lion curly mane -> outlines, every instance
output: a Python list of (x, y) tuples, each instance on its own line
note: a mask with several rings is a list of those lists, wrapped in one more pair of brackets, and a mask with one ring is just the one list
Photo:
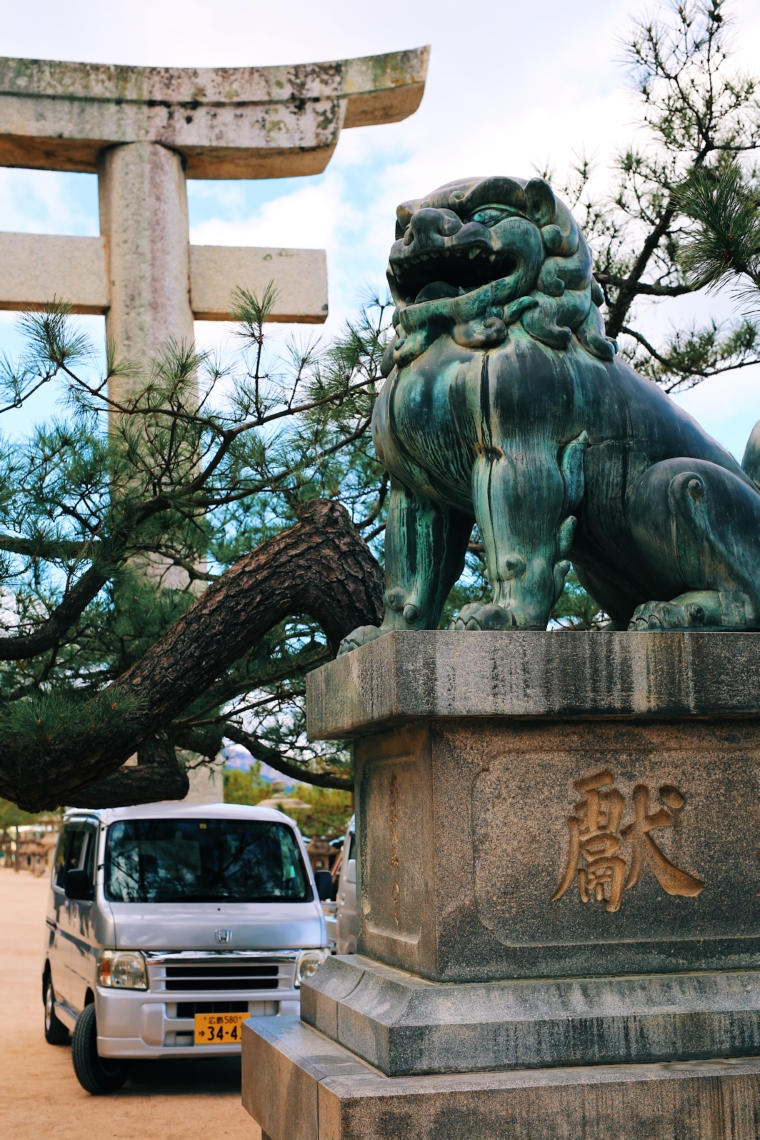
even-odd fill
[[(396, 240), (390, 254), (388, 277), (396, 308), (394, 319), (396, 336), (385, 359), (385, 373), (395, 364), (402, 367), (421, 354), (444, 331), (466, 347), (485, 347), (505, 341), (509, 326), (519, 323), (532, 338), (556, 350), (568, 350), (574, 336), (585, 351), (605, 361), (612, 360), (617, 344), (605, 336), (600, 307), (604, 298), (593, 276), (590, 251), (568, 208), (544, 180), (491, 177), (449, 183), (424, 198), (403, 203), (397, 210)], [(494, 264), (494, 278), (464, 290), (445, 285), (438, 289), (430, 285), (411, 296), (408, 289), (410, 262), (418, 267), (413, 292), (425, 270), (435, 276), (436, 264), (449, 259), (466, 265), (468, 235), (486, 232), (480, 219), (497, 216), (486, 223), (494, 252), (487, 256)], [(433, 244), (414, 259), (415, 225), (437, 216), (441, 236), (435, 233)], [(432, 258), (433, 267), (422, 264)]]

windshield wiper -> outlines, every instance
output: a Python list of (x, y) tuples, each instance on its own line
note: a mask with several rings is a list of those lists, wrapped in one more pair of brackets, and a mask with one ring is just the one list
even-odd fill
[(145, 901), (160, 903), (185, 902), (222, 902), (231, 901), (230, 896), (224, 895), (193, 893), (184, 892), (173, 894), (156, 894)]

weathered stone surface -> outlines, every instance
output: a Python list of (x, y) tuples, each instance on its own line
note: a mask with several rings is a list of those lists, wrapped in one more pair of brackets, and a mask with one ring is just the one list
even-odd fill
[(109, 306), (109, 296), (106, 241), (104, 237), (79, 237), (8, 233), (0, 233), (0, 260), (3, 270), (0, 280), (0, 310), (22, 310), (30, 308), (44, 308), (54, 298), (70, 300), (74, 312), (84, 314), (103, 314)]
[(331, 1073), (352, 1077), (359, 1081), (376, 1078), (375, 1071), (344, 1049), (317, 1034), (308, 1042), (312, 1047), (311, 1056), (303, 1050), (304, 1033), (312, 1032), (296, 1018), (278, 1017), (276, 1034), (262, 1033), (258, 1023), (266, 1019), (252, 1019), (244, 1025), (242, 1055), (242, 1086), (243, 1105), (273, 1140), (315, 1140), (319, 1135), (319, 1087), (328, 1066)]
[(230, 303), (233, 288), (245, 288), (261, 297), (268, 284), (275, 281), (276, 298), (268, 320), (282, 323), (324, 323), (328, 314), (326, 253), (322, 250), (304, 250), (284, 248), (264, 248), (190, 245), (190, 301), (195, 318), (201, 320), (231, 320)]
[[(260, 296), (271, 280), (276, 281), (277, 297), (267, 320), (283, 323), (324, 323), (328, 314), (326, 256), (323, 250), (189, 245), (190, 305), (195, 320), (231, 321), (230, 303), (233, 289), (241, 285)], [(53, 297), (67, 300), (76, 314), (107, 314), (110, 304), (107, 239), (103, 237), (81, 237), (7, 233), (0, 232), (0, 262), (4, 270), (0, 285), (0, 310), (21, 310), (46, 307)]]
[(434, 983), (358, 956), (331, 958), (302, 988), (301, 1017), (306, 1023), (389, 1076), (679, 1060), (760, 1055), (760, 976), (757, 972), (684, 974), (613, 978), (518, 981), (458, 985)]
[[(416, 111), (424, 91), (428, 48), (371, 57), (291, 67), (211, 69), (141, 68), (0, 57), (0, 165), (98, 173), (102, 240), (0, 235), (0, 254), (11, 254), (0, 296), (0, 309), (47, 305), (54, 299), (69, 301), (75, 312), (106, 313), (107, 334), (119, 356), (144, 367), (171, 342), (191, 344), (194, 319), (228, 320), (230, 294), (239, 285), (260, 293), (272, 279), (279, 294), (270, 319), (310, 323), (324, 322), (328, 309), (324, 252), (318, 251), (199, 248), (193, 257), (189, 245), (185, 178), (259, 178), (314, 174), (326, 168), (342, 128), (397, 121)], [(111, 397), (129, 395), (131, 381), (113, 381)]]
[(671, 717), (760, 716), (760, 635), (752, 633), (688, 632), (574, 632), (570, 633), (409, 631), (392, 632), (312, 672), (307, 679), (308, 732), (313, 740), (355, 736), (426, 717)]
[(701, 1140), (755, 1140), (760, 1133), (760, 1063), (759, 1059), (525, 1070), (514, 1072), (388, 1078), (294, 1018), (249, 1019), (243, 1030), (243, 1105), (272, 1140), (523, 1140)]
[(398, 121), (415, 112), (422, 98), (426, 77), (428, 48), (341, 61), (265, 68), (149, 68), (11, 58), (0, 59), (0, 165), (96, 172), (99, 153), (106, 145), (144, 141), (160, 143), (183, 154), (189, 178), (255, 178), (305, 175), (321, 172), (329, 161), (341, 128)]
[[(364, 736), (355, 745), (361, 903), (358, 918), (360, 952), (391, 965), (440, 981), (760, 968), (760, 863), (758, 857), (760, 782), (760, 726), (756, 720), (610, 721), (539, 721), (527, 719), (440, 719)], [(596, 842), (621, 874), (616, 892), (610, 876), (583, 902), (583, 882), (593, 861), (590, 849), (573, 848), (573, 827), (583, 829), (595, 795), (601, 797)], [(600, 776), (601, 791), (583, 793), (579, 786)]]
[[(272, 1140), (379, 1140), (479, 1138), (490, 1140), (739, 1140), (760, 1134), (760, 1047), (760, 716), (756, 634), (581, 634), (420, 632), (392, 634), (369, 643), (310, 676), (308, 716), (312, 737), (355, 737), (361, 956), (332, 960), (302, 990), (302, 1024), (247, 1023), (244, 1102)], [(286, 1094), (287, 1113), (273, 1102)]]
[(757, 633), (565, 634), (430, 631), (388, 634), (309, 675), (307, 721), (314, 737), (355, 736), (361, 890), (359, 949), (374, 959), (442, 982), (760, 967), (760, 817), (760, 694)]

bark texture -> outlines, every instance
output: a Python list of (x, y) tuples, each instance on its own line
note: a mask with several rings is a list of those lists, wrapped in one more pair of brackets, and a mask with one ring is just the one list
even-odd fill
[[(126, 695), (138, 699), (140, 707), (124, 726), (103, 725), (63, 743), (55, 741), (44, 751), (38, 739), (4, 747), (0, 759), (0, 794), (28, 811), (39, 811), (67, 803), (82, 803), (84, 789), (115, 772), (141, 745), (162, 730), (227, 668), (253, 646), (269, 629), (288, 616), (309, 616), (320, 623), (334, 651), (342, 638), (358, 626), (382, 621), (382, 570), (339, 503), (315, 500), (303, 507), (297, 524), (246, 555), (209, 588), (158, 643), (111, 687), (114, 704)], [(126, 780), (140, 771), (139, 767), (123, 771)]]

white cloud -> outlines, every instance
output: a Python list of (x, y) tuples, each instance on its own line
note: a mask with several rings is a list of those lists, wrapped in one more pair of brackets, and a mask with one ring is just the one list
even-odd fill
[(67, 234), (88, 236), (98, 234), (97, 179), (92, 175), (0, 168), (0, 228), (17, 232)]
[(337, 179), (328, 179), (319, 186), (309, 185), (290, 194), (264, 203), (259, 212), (243, 221), (228, 221), (221, 218), (212, 218), (191, 227), (191, 241), (200, 244), (278, 246), (284, 244), (306, 248), (321, 248), (335, 243), (337, 230), (340, 223), (341, 204)]

